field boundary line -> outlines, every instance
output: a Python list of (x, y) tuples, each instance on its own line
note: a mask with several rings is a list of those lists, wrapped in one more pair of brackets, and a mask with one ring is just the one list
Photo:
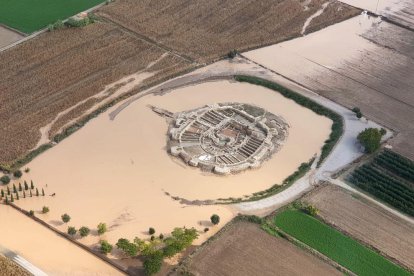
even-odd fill
[(115, 269), (124, 274), (128, 274), (127, 270), (125, 269), (120, 265), (114, 262), (109, 258), (108, 257), (98, 253), (87, 246), (69, 237), (64, 233), (48, 224), (46, 222), (39, 218), (35, 216), (30, 216), (28, 212), (14, 204), (15, 203), (9, 203), (8, 205), (24, 215), (30, 218), (41, 225), (52, 231), (61, 237), (82, 249), (98, 258), (114, 268)]
[(104, 16), (106, 14), (103, 14), (99, 16), (101, 20), (115, 25), (121, 29), (131, 34), (137, 38), (154, 46), (173, 55), (182, 59), (188, 62), (198, 64), (195, 60), (176, 51), (164, 45), (159, 43), (154, 40), (135, 31), (112, 19), (108, 17)]

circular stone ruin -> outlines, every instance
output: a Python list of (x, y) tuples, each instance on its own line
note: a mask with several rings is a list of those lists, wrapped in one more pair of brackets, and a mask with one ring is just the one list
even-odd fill
[(279, 150), (288, 135), (288, 125), (284, 119), (253, 105), (234, 103), (212, 104), (196, 109), (173, 114), (169, 129), (168, 150), (173, 156), (180, 157), (186, 164), (219, 174), (226, 174), (239, 172), (251, 168), (257, 168), (274, 153)]

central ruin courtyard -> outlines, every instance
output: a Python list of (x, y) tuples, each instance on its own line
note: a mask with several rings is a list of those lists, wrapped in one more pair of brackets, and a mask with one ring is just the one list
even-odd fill
[(282, 117), (270, 113), (261, 108), (249, 104), (229, 103), (209, 105), (199, 108), (174, 114), (170, 125), (169, 132), (168, 148), (171, 155), (179, 157), (190, 166), (199, 167), (203, 170), (210, 171), (219, 174), (227, 174), (239, 172), (251, 168), (257, 168), (274, 153), (279, 150), (288, 135), (289, 126)]

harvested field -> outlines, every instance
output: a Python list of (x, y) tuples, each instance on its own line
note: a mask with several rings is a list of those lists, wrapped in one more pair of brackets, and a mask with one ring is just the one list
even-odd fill
[(0, 254), (0, 271), (2, 275), (13, 276), (27, 276), (31, 275), (30, 273), (23, 269), (12, 261)]
[(23, 38), (23, 35), (20, 34), (11, 30), (0, 25), (0, 49), (17, 41)]
[(414, 226), (407, 222), (391, 214), (386, 212), (380, 207), (370, 202), (358, 199), (349, 192), (339, 187), (332, 185), (328, 185), (320, 188), (305, 197), (304, 201), (316, 206), (320, 211), (319, 216), (332, 225), (349, 234), (349, 235), (378, 250), (383, 254), (414, 271)]
[[(142, 1), (128, 0), (120, 0), (99, 10), (99, 14), (153, 41), (184, 55), (201, 62), (208, 62), (224, 55), (235, 48), (241, 51), (272, 44), (301, 35), (301, 31), (307, 19), (317, 12), (328, 1), (322, 0), (299, 1), (295, 0), (231, 1), (213, 0), (209, 1), (149, 0)], [(359, 10), (333, 0), (327, 6), (323, 13), (310, 22), (307, 26), (306, 33), (320, 29), (358, 14)]]
[(245, 222), (236, 222), (209, 244), (205, 245), (192, 257), (188, 267), (189, 271), (197, 275), (342, 275), (339, 271), (307, 252), (297, 247), (286, 240), (276, 237), (270, 235), (264, 231), (256, 224)]
[[(140, 86), (150, 84), (189, 68), (189, 64), (178, 57), (168, 54), (164, 51), (110, 24), (96, 23), (81, 29), (66, 29), (44, 34), (0, 54), (0, 103), (0, 129), (2, 145), (0, 149), (0, 163), (8, 163), (22, 156), (39, 143), (48, 143), (48, 132), (44, 133), (43, 138), (39, 129), (51, 130), (54, 135), (66, 123), (75, 118), (80, 116), (87, 110), (98, 103), (120, 95)], [(59, 114), (59, 120), (53, 121)]]
[(350, 108), (358, 106), (366, 117), (397, 131), (397, 135), (391, 142), (397, 152), (409, 158), (414, 159), (414, 123), (412, 119), (414, 115), (414, 81), (412, 74), (414, 67), (414, 52), (412, 47), (414, 40), (414, 32), (386, 22), (380, 22), (378, 18), (359, 16), (304, 37), (250, 52), (244, 54), (249, 58), (289, 78), (322, 95)]

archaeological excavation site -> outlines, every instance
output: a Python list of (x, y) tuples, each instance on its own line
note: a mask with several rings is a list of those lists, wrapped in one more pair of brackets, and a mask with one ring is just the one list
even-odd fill
[(250, 168), (258, 168), (261, 164), (281, 147), (288, 134), (288, 125), (283, 118), (268, 112), (258, 107), (246, 104), (230, 103), (208, 105), (197, 109), (174, 114), (170, 126), (168, 136), (168, 149), (170, 154), (180, 158), (189, 165), (219, 174), (237, 173)]

